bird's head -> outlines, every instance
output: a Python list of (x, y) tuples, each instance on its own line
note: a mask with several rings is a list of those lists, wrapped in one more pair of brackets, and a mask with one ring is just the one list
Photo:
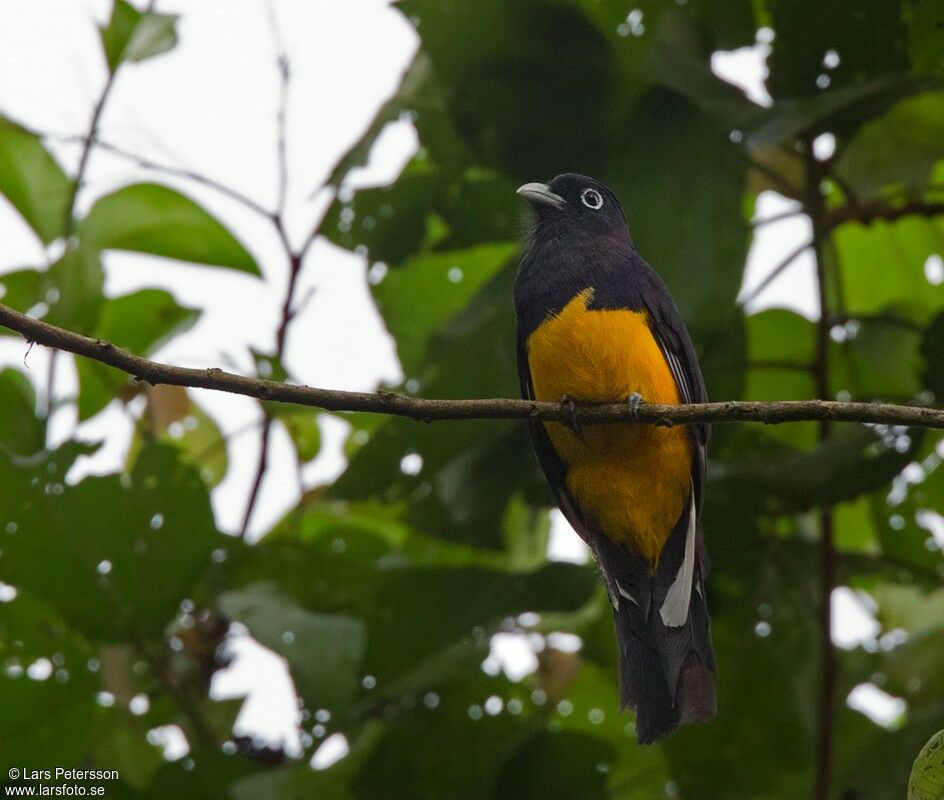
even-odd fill
[(589, 177), (573, 173), (566, 173), (556, 177), (549, 183), (527, 183), (518, 188), (517, 193), (531, 204), (534, 211), (537, 231), (543, 228), (563, 228), (577, 232), (600, 235), (628, 235), (625, 216), (616, 195), (605, 185)]

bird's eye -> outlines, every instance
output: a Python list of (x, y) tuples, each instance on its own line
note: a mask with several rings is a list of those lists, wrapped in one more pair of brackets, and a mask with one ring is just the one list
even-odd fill
[(585, 206), (593, 210), (599, 210), (603, 204), (603, 199), (600, 193), (596, 190), (592, 188), (586, 188), (581, 194), (581, 200)]

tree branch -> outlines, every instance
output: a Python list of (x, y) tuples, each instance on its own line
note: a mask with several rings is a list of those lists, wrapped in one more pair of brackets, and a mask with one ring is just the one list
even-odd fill
[(881, 205), (867, 206), (846, 206), (835, 209), (826, 213), (824, 218), (828, 229), (832, 229), (847, 222), (857, 222), (864, 225), (869, 225), (877, 221), (894, 222), (906, 216), (913, 215), (928, 217), (944, 215), (944, 202), (911, 201), (902, 205), (890, 206)]
[[(153, 385), (165, 384), (227, 392), (275, 402), (284, 402), (336, 412), (366, 412), (405, 417), (420, 421), (487, 419), (525, 419), (565, 422), (573, 421), (569, 409), (557, 403), (510, 399), (483, 399), (447, 400), (410, 397), (389, 392), (366, 393), (315, 388), (232, 374), (217, 368), (199, 369), (172, 366), (140, 357), (105, 340), (74, 333), (30, 317), (0, 304), (0, 324), (22, 335), (29, 342), (62, 350), (106, 364)], [(643, 404), (635, 414), (627, 404), (578, 405), (575, 419), (580, 425), (610, 422), (637, 422), (669, 427), (680, 424), (750, 422), (769, 424), (818, 420), (910, 426), (944, 429), (944, 409), (887, 404), (812, 400), (768, 402), (734, 401), (686, 405)]]

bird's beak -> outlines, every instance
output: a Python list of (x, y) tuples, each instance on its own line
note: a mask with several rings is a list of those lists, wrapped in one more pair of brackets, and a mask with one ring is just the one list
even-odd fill
[(552, 192), (548, 185), (536, 182), (531, 182), (520, 186), (517, 190), (517, 194), (533, 205), (547, 205), (559, 209), (563, 208), (566, 203), (563, 197)]

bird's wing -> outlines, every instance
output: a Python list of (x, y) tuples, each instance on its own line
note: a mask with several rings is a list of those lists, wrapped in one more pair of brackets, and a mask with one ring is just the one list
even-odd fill
[[(670, 301), (651, 305), (648, 309), (653, 333), (676, 384), (681, 401), (687, 404), (708, 402), (707, 391), (690, 335), (675, 305)], [(693, 481), (697, 511), (700, 516), (707, 458), (707, 448), (710, 435), (710, 426), (703, 423), (691, 426), (694, 433), (696, 458), (693, 467)], [(652, 296), (669, 298), (667, 291)]]

